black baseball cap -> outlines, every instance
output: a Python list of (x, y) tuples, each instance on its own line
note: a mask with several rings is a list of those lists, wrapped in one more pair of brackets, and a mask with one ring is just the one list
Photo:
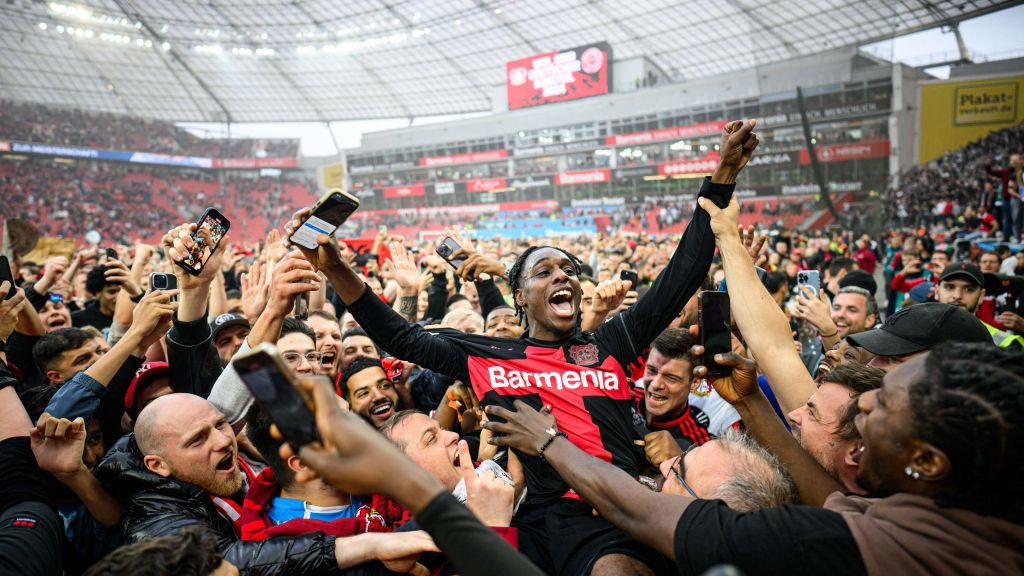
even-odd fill
[(878, 328), (848, 336), (847, 340), (852, 344), (864, 348), (875, 355), (890, 356), (898, 356), (927, 350), (944, 341), (992, 343), (992, 339), (983, 323), (961, 307), (935, 302), (929, 302), (910, 306), (892, 315)]
[(232, 326), (244, 326), (249, 329), (251, 326), (248, 318), (242, 315), (229, 313), (218, 315), (210, 324), (213, 339), (221, 331)]
[(985, 287), (985, 277), (978, 266), (970, 262), (962, 261), (958, 261), (948, 265), (942, 272), (939, 279), (941, 281), (956, 277), (968, 279), (974, 282), (980, 287)]
[(861, 270), (853, 270), (844, 275), (838, 282), (840, 289), (850, 286), (854, 286), (862, 288), (866, 290), (874, 297), (878, 289), (877, 283), (873, 277), (865, 271)]

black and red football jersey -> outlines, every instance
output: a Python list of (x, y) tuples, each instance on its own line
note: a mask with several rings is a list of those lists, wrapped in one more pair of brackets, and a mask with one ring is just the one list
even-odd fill
[[(559, 427), (578, 448), (613, 464), (635, 477), (640, 474), (645, 462), (642, 450), (633, 441), (638, 438), (633, 425), (632, 392), (624, 372), (671, 322), (699, 287), (710, 267), (715, 247), (709, 214), (697, 208), (665, 270), (633, 307), (604, 323), (594, 333), (578, 330), (560, 342), (544, 342), (525, 337), (517, 339), (500, 339), (448, 330), (428, 331), (403, 319), (369, 290), (347, 309), (380, 347), (392, 355), (470, 384), (483, 406), (495, 404), (514, 410), (513, 402), (518, 399), (539, 410), (545, 403), (551, 405)], [(536, 503), (565, 495), (569, 488), (553, 469), (541, 460), (518, 455), (524, 465), (530, 502)], [(724, 208), (729, 202), (734, 186), (713, 184), (706, 178), (699, 193)]]

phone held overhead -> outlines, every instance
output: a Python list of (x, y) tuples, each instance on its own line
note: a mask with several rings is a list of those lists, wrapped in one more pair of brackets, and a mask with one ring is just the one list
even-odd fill
[(312, 250), (317, 248), (316, 238), (321, 234), (331, 236), (360, 206), (359, 200), (354, 196), (340, 189), (331, 189), (309, 209), (309, 214), (300, 227), (296, 229), (288, 239), (290, 243)]
[(197, 227), (191, 236), (195, 244), (183, 261), (176, 264), (192, 275), (199, 275), (207, 262), (217, 248), (219, 243), (230, 228), (231, 224), (229, 220), (217, 210), (211, 207), (206, 210), (197, 223)]

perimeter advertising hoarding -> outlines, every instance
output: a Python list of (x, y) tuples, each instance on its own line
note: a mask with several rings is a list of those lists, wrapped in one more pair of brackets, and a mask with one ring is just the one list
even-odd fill
[(555, 184), (559, 186), (589, 184), (610, 182), (611, 172), (607, 167), (602, 169), (568, 171), (557, 174), (555, 178)]
[(1019, 103), (1024, 94), (1024, 75), (1012, 75), (964, 80), (920, 82), (920, 98), (918, 162), (928, 162), (949, 151), (960, 148), (993, 132), (1021, 123), (1024, 119), (1024, 107)]
[[(818, 162), (827, 163), (876, 158), (884, 158), (889, 156), (891, 143), (887, 140), (845, 144), (815, 146)], [(799, 151), (799, 164), (804, 165), (810, 164), (810, 153), (805, 147)]]
[(296, 168), (299, 161), (295, 158), (244, 158), (214, 159), (203, 157), (168, 155), (169, 154), (96, 149), (81, 147), (33, 143), (11, 142), (10, 151), (18, 153), (127, 162), (134, 163), (212, 169)]
[(483, 151), (444, 156), (428, 157), (420, 158), (418, 161), (419, 166), (433, 167), (436, 166), (446, 166), (459, 164), (476, 163), (494, 161), (504, 159), (508, 157), (508, 151), (504, 149), (496, 149), (494, 150)]
[(712, 135), (720, 135), (728, 122), (724, 120), (706, 122), (692, 125), (672, 127), (611, 136), (607, 137), (606, 144), (612, 146), (631, 146), (663, 141), (702, 137)]
[(506, 82), (508, 109), (512, 110), (606, 94), (611, 91), (611, 71), (612, 51), (608, 42), (598, 42), (566, 50), (550, 52), (508, 62), (506, 66)]
[(414, 197), (425, 196), (425, 188), (422, 183), (412, 184), (413, 185), (387, 187), (383, 189), (383, 198), (395, 198)]

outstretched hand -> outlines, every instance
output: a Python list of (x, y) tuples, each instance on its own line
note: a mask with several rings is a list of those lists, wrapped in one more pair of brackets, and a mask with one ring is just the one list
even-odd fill
[[(345, 266), (346, 260), (338, 243), (333, 237), (321, 233), (316, 239), (317, 248), (311, 249), (296, 245), (305, 258), (319, 271), (329, 272), (338, 270)], [(304, 208), (294, 213), (292, 219), (285, 225), (285, 237), (289, 238), (299, 229), (310, 214), (309, 208)]]

